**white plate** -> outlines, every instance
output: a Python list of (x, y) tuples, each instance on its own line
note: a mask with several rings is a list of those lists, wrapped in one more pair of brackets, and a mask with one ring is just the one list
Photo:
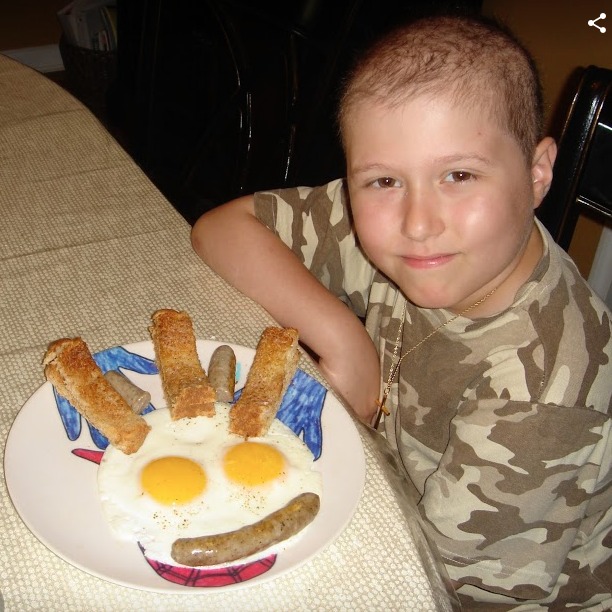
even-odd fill
[[(72, 422), (65, 428), (51, 383), (44, 383), (24, 405), (13, 423), (6, 444), (4, 466), (7, 485), (13, 504), (26, 525), (43, 544), (69, 563), (97, 577), (124, 586), (157, 592), (194, 593), (206, 588), (216, 590), (249, 585), (271, 579), (296, 568), (321, 551), (340, 535), (352, 517), (362, 493), (365, 477), (365, 460), (360, 437), (354, 424), (340, 403), (319, 384), (302, 371), (298, 371), (278, 416), (295, 430), (290, 420), (297, 418), (302, 420), (308, 434), (300, 434), (309, 445), (320, 443), (320, 455), (314, 465), (323, 475), (323, 490), (320, 512), (304, 534), (285, 550), (257, 565), (219, 575), (193, 570), (190, 586), (173, 582), (172, 571), (164, 579), (151, 567), (136, 544), (115, 540), (102, 514), (97, 491), (96, 477), (97, 465), (74, 453), (75, 449), (98, 450), (84, 421), (81, 432), (76, 431), (81, 420), (70, 406)], [(155, 373), (142, 374), (136, 371), (157, 371), (152, 364), (154, 356), (152, 342), (141, 342), (100, 352), (94, 357), (103, 370), (120, 368), (134, 382), (151, 393), (153, 407), (165, 406), (159, 376)], [(254, 355), (254, 350), (231, 344), (237, 356), (238, 389), (242, 388)], [(198, 340), (197, 347), (201, 361), (206, 366), (214, 350), (221, 342)], [(303, 405), (296, 413), (291, 407), (298, 399), (314, 405), (312, 411)], [(319, 420), (317, 413), (316, 403), (323, 405)]]

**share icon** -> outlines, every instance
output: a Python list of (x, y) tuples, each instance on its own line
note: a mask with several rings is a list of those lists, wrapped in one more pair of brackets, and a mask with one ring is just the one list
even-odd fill
[(588, 26), (592, 26), (598, 28), (600, 32), (602, 34), (606, 32), (606, 28), (597, 24), (597, 21), (601, 20), (606, 18), (606, 14), (602, 12), (599, 16), (598, 18), (594, 19), (588, 20)]

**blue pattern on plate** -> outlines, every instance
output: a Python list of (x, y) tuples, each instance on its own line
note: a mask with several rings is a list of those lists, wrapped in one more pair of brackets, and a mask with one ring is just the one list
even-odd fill
[(322, 434), (321, 415), (327, 391), (319, 382), (301, 370), (297, 371), (286, 392), (277, 415), (280, 420), (293, 430), (296, 435), (303, 436), (304, 441), (314, 455), (315, 460), (321, 456), (323, 443)]

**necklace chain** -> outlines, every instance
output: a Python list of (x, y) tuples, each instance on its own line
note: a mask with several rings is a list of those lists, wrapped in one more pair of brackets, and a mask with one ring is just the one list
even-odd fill
[(379, 406), (379, 411), (376, 420), (377, 425), (383, 412), (387, 416), (389, 412), (385, 405), (389, 395), (393, 382), (401, 364), (405, 357), (411, 353), (444, 328), (459, 318), (479, 306), (495, 293), (496, 287), (476, 302), (451, 318), (434, 329), (417, 343), (400, 356), (399, 360), (396, 361), (406, 316), (406, 301), (404, 304), (400, 323), (392, 357), (391, 364), (388, 377)]

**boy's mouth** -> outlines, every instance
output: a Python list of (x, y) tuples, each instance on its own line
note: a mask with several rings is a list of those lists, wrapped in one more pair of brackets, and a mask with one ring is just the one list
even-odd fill
[(402, 258), (406, 265), (415, 269), (430, 269), (440, 267), (448, 263), (454, 258), (454, 254), (438, 254), (434, 255), (421, 256), (413, 255), (404, 255)]

